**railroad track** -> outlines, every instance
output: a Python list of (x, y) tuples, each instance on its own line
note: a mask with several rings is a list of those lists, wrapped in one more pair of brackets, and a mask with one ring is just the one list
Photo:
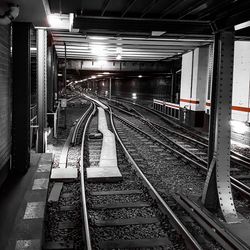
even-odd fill
[[(153, 169), (156, 178), (155, 183), (151, 183), (144, 174), (153, 166), (148, 165), (146, 160), (138, 153), (136, 148), (127, 138), (124, 128), (124, 124), (116, 115), (112, 115), (111, 123), (118, 140), (118, 160), (120, 169), (124, 176), (123, 182), (116, 184), (92, 184), (84, 182), (84, 175), (82, 169), (83, 187), (87, 189), (82, 191), (83, 195), (83, 204), (85, 204), (85, 227), (86, 237), (88, 244), (88, 249), (113, 249), (130, 248), (152, 244), (153, 249), (162, 249), (155, 246), (165, 246), (165, 249), (174, 244), (176, 250), (176, 243), (166, 233), (169, 227), (169, 222), (176, 228), (171, 231), (172, 238), (178, 238), (180, 233), (184, 239), (189, 249), (201, 249), (213, 245), (214, 249), (220, 249), (219, 245), (208, 237), (204, 237), (199, 244), (189, 232), (186, 226), (194, 223), (187, 211), (183, 209), (181, 204), (185, 199), (180, 196), (173, 197), (169, 195), (165, 185), (159, 187), (160, 183), (157, 169)], [(239, 249), (246, 249), (237, 240), (226, 234), (222, 228), (216, 228), (216, 234), (210, 225), (208, 232), (218, 242), (228, 249), (235, 249), (235, 245)], [(85, 137), (82, 151), (85, 153), (83, 159), (90, 155), (90, 162), (82, 161), (82, 168), (88, 167), (98, 156), (98, 149), (100, 153), (100, 143), (97, 138), (89, 140)], [(166, 153), (169, 160), (174, 157), (171, 150), (161, 149), (156, 145), (152, 145), (152, 149), (155, 150), (157, 155), (163, 154), (166, 161)], [(148, 234), (152, 228), (154, 232), (150, 233), (151, 240), (155, 232), (161, 232), (154, 243), (147, 240)], [(195, 225), (196, 237), (201, 233), (202, 227)], [(137, 215), (143, 215), (143, 219), (134, 218)], [(143, 137), (143, 133), (140, 132), (138, 136)], [(130, 172), (131, 165), (134, 171)], [(90, 131), (90, 133), (95, 133), (98, 131)], [(96, 155), (92, 154), (94, 149)], [(139, 236), (140, 240), (134, 238)], [(139, 207), (143, 205), (143, 210)], [(148, 143), (151, 143), (148, 137)], [(121, 127), (116, 124), (120, 123)], [(85, 133), (88, 129), (84, 129)], [(157, 190), (153, 186), (157, 186)], [(129, 210), (133, 210), (132, 214)], [(151, 220), (150, 223), (145, 222)], [(135, 223), (139, 225), (131, 225)], [(177, 249), (181, 249), (178, 245)], [(90, 128), (95, 127), (91, 125)], [(175, 214), (173, 210), (177, 211)]]
[[(47, 250), (62, 249), (84, 249), (84, 244), (82, 228), (82, 222), (81, 215), (82, 217), (81, 192), (81, 185), (80, 178), (67, 180), (63, 179), (59, 180), (54, 180), (50, 182), (50, 193), (48, 200), (46, 211), (47, 216), (45, 233), (45, 241), (43, 249)], [(78, 120), (71, 129), (67, 139), (62, 150), (59, 165), (60, 168), (80, 168), (77, 160), (80, 156), (79, 145), (84, 126), (90, 114), (94, 110), (94, 106), (92, 103), (85, 111), (83, 115)]]
[[(100, 152), (100, 139), (92, 138), (93, 133), (97, 133), (96, 117), (93, 117), (91, 121), (89, 120), (84, 130), (85, 138), (82, 142), (83, 161), (81, 163), (82, 194), (86, 238), (88, 249), (120, 249), (124, 248), (161, 249), (186, 249), (180, 239), (180, 234), (182, 234), (186, 243), (194, 249), (202, 249), (197, 242), (175, 215), (148, 181), (139, 169), (132, 168), (123, 150), (121, 145), (117, 144), (118, 154), (118, 162), (119, 168), (123, 175), (123, 181), (116, 183), (89, 183), (85, 181), (83, 171), (85, 167), (95, 166)], [(178, 233), (169, 222), (169, 216), (175, 223), (179, 231)], [(89, 131), (86, 130), (89, 123)], [(161, 205), (161, 210), (159, 207), (159, 202)], [(156, 204), (155, 200), (159, 201)]]
[[(111, 107), (119, 110), (120, 112), (125, 113), (126, 119), (131, 121), (131, 116), (135, 117), (134, 118), (134, 125), (137, 124), (139, 119), (139, 126), (145, 133), (150, 134), (155, 138), (169, 145), (174, 149), (190, 159), (198, 163), (198, 164), (205, 172), (207, 167), (207, 152), (208, 148), (207, 144), (200, 141), (192, 138), (181, 133), (165, 127), (149, 120), (144, 118), (143, 115), (139, 116), (115, 106), (111, 105)], [(232, 151), (231, 156), (231, 178), (233, 186), (239, 191), (250, 199), (250, 176), (249, 171), (250, 167), (250, 159), (243, 156), (237, 153)]]
[[(190, 159), (189, 159), (172, 149), (168, 146), (164, 145), (139, 129), (135, 127), (129, 122), (114, 114), (114, 121), (119, 135), (124, 142), (124, 144), (131, 156), (138, 165), (149, 179), (149, 180), (153, 179), (152, 184), (158, 191), (165, 200), (169, 200), (169, 195), (174, 198), (181, 208), (177, 209), (176, 203), (169, 202), (172, 204), (174, 211), (179, 210), (183, 211), (183, 209), (189, 213), (202, 228), (206, 228), (207, 233), (226, 249), (247, 249), (247, 247), (242, 245), (238, 240), (231, 236), (224, 233), (224, 229), (214, 223), (210, 224), (212, 220), (205, 214), (193, 213), (197, 207), (182, 195), (173, 195), (171, 191), (166, 190), (166, 187), (169, 186), (170, 182), (174, 181), (171, 176), (172, 174), (176, 175), (176, 169), (173, 171), (173, 167), (178, 166), (182, 171), (187, 162), (190, 164)], [(195, 185), (200, 185), (203, 187), (204, 180), (201, 181), (199, 172), (196, 172), (195, 175), (190, 174), (190, 169), (181, 177), (188, 175), (188, 173)], [(143, 148), (138, 150), (138, 146), (134, 146), (138, 143), (139, 139), (151, 149), (149, 153), (149, 158), (145, 158), (145, 154), (142, 154)], [(180, 186), (173, 192), (179, 192), (178, 189), (183, 191), (189, 189), (190, 184), (187, 180), (183, 181), (182, 178), (178, 183)], [(180, 212), (179, 218), (183, 218), (183, 222), (188, 227), (193, 223), (189, 216), (187, 217)], [(160, 163), (160, 169), (153, 165), (155, 161), (156, 157)], [(208, 244), (207, 239), (203, 239), (201, 244), (204, 243), (203, 247), (207, 248)], [(204, 168), (191, 160), (191, 164), (193, 164), (204, 169)], [(151, 165), (146, 164), (150, 158), (152, 158)], [(131, 142), (126, 139), (133, 137), (132, 143), (131, 147)], [(199, 181), (196, 182), (195, 179), (198, 174)], [(128, 131), (132, 132), (133, 136), (130, 136)], [(167, 168), (170, 167), (166, 172), (163, 168)], [(161, 156), (164, 160), (160, 160)], [(168, 162), (168, 166), (164, 165)], [(175, 179), (179, 179), (175, 175)], [(188, 195), (187, 191), (184, 195)], [(216, 235), (213, 234), (216, 230)], [(198, 229), (197, 238), (199, 233)], [(194, 231), (192, 227), (191, 231)], [(152, 171), (152, 166), (154, 167)], [(175, 172), (171, 173), (171, 171)]]

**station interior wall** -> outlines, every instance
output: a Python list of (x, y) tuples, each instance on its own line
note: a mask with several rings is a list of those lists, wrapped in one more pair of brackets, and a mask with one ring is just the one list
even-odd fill
[[(112, 95), (126, 97), (131, 98), (133, 93), (136, 93), (137, 97), (141, 99), (147, 99), (151, 100), (155, 98), (167, 101), (171, 101), (171, 94), (172, 76), (170, 73), (169, 75), (154, 77), (143, 77), (141, 78), (135, 77), (120, 79), (112, 79)], [(105, 95), (105, 91), (109, 91), (109, 80), (104, 81), (99, 81), (96, 87), (98, 94)], [(177, 80), (176, 83), (177, 85)]]
[(10, 26), (4, 26), (0, 25), (0, 68), (0, 186), (5, 179), (10, 165), (11, 147), (11, 125), (12, 97), (12, 93), (11, 64), (11, 58), (10, 49), (11, 45), (10, 32)]
[(245, 122), (250, 122), (250, 42), (246, 41), (235, 41), (234, 56), (234, 62), (233, 85), (233, 90), (232, 107), (233, 105), (232, 114), (232, 119)]

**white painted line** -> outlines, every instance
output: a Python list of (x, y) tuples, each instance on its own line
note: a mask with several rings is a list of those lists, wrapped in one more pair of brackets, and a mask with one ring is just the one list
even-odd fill
[(47, 189), (48, 187), (49, 179), (47, 178), (42, 178), (40, 179), (35, 179), (33, 185), (32, 190), (36, 190)]
[(28, 202), (26, 208), (25, 213), (23, 219), (35, 219), (42, 218), (44, 217), (45, 203), (46, 202)]
[(39, 164), (39, 166), (37, 170), (37, 172), (50, 172), (51, 164)]
[(17, 240), (16, 243), (15, 250), (40, 250), (41, 248), (41, 243), (40, 239), (35, 239), (31, 240)]

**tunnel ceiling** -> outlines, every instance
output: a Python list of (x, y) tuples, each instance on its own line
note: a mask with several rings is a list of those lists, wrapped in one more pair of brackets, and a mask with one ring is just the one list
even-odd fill
[[(64, 57), (64, 45), (66, 45), (67, 51), (67, 58), (78, 59), (85, 59), (94, 60), (102, 56), (108, 60), (118, 60), (116, 56), (121, 55), (120, 61), (152, 61), (167, 60), (173, 57), (179, 56), (184, 53), (197, 47), (209, 44), (212, 40), (214, 32), (227, 29), (232, 29), (235, 25), (249, 20), (250, 12), (250, 1), (244, 0), (148, 0), (76, 0), (72, 1), (66, 0), (49, 0), (51, 12), (65, 14), (74, 13), (74, 18), (73, 31), (54, 30), (52, 33), (56, 48), (59, 57)], [(244, 38), (249, 35), (249, 28), (235, 34)], [(102, 46), (106, 53), (98, 52)], [(97, 53), (93, 53), (94, 45)]]

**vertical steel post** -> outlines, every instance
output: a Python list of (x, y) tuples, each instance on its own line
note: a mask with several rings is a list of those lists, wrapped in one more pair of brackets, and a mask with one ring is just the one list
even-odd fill
[(65, 95), (66, 93), (66, 88), (67, 74), (67, 49), (65, 41), (64, 43), (64, 55), (65, 53), (64, 57), (64, 61), (65, 65), (64, 70), (64, 81)]
[(38, 96), (38, 127), (39, 125), (38, 132), (38, 147), (37, 152), (41, 153), (45, 152), (46, 148), (45, 142), (45, 138), (46, 134), (45, 131), (47, 120), (47, 31), (42, 29), (38, 29), (37, 32), (37, 74)]
[(52, 37), (48, 37), (47, 57), (47, 100), (48, 106), (47, 108), (49, 113), (53, 112), (53, 75), (52, 71), (53, 55), (53, 50), (51, 38)]
[(112, 79), (110, 76), (109, 81), (109, 99), (111, 99), (112, 83)]
[(209, 209), (213, 209), (220, 208), (226, 222), (229, 223), (235, 223), (239, 221), (235, 208), (232, 193), (230, 179), (230, 138), (231, 140), (230, 128), (232, 95), (232, 80), (233, 70), (234, 48), (234, 34), (230, 31), (227, 31), (216, 34), (214, 48), (215, 53), (214, 58), (214, 65), (212, 89), (211, 105), (209, 147), (209, 168), (203, 192), (202, 199), (203, 204)]
[(30, 113), (31, 69), (31, 62), (30, 47), (31, 39), (30, 34), (31, 24), (29, 23), (13, 22), (13, 83), (12, 116), (12, 165), (13, 169), (16, 173), (23, 174), (26, 172), (29, 167), (30, 163)]

